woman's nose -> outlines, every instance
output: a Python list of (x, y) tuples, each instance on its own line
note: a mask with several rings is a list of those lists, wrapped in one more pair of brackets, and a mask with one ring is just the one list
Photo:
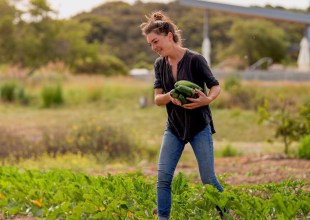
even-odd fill
[(156, 48), (156, 46), (154, 45), (152, 45), (151, 48), (154, 52)]

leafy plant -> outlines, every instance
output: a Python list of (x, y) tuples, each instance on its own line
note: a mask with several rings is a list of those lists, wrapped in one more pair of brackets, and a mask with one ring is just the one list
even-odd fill
[(128, 70), (126, 65), (118, 58), (114, 56), (108, 55), (104, 55), (106, 56), (99, 56), (98, 58), (94, 59), (81, 60), (76, 63), (75, 72), (79, 73), (83, 73), (100, 74), (107, 76), (118, 75), (126, 75), (128, 74)]
[(58, 85), (45, 85), (42, 90), (41, 93), (41, 95), (43, 103), (43, 107), (49, 108), (47, 107), (49, 107), (62, 105), (64, 102), (62, 90), (62, 88), (60, 84), (56, 84)]
[(298, 157), (301, 158), (306, 159), (310, 159), (310, 135), (306, 136), (301, 140), (301, 141), (298, 148)]
[[(157, 215), (153, 211), (156, 207), (156, 180), (152, 177), (146, 177), (139, 173), (131, 173), (116, 175), (96, 176), (64, 170), (51, 170), (47, 171), (29, 170), (21, 170), (11, 167), (0, 167), (0, 209), (4, 218), (11, 218), (17, 215), (24, 215), (47, 219), (137, 219), (157, 219)], [(173, 193), (173, 205), (171, 215), (171, 220), (186, 219), (215, 219), (219, 217), (216, 206), (223, 210), (229, 209), (232, 215), (226, 215), (227, 219), (305, 219), (310, 211), (310, 193), (303, 188), (310, 186), (307, 182), (290, 180), (279, 183), (262, 184), (258, 185), (226, 186), (226, 190), (220, 194), (212, 185), (193, 184), (181, 173), (174, 178), (172, 183)]]
[(15, 82), (11, 81), (6, 81), (8, 82), (3, 83), (0, 88), (0, 92), (1, 100), (4, 101), (8, 102), (12, 102), (14, 101), (16, 97), (15, 96), (15, 91), (17, 87)]
[(235, 74), (233, 74), (229, 76), (225, 79), (224, 84), (224, 89), (228, 91), (229, 91), (234, 88), (239, 87), (241, 87), (241, 77)]
[(234, 149), (232, 145), (228, 144), (228, 146), (227, 144), (223, 150), (222, 149), (221, 155), (224, 157), (233, 157), (239, 155), (239, 152), (235, 149)]
[(275, 126), (275, 138), (280, 137), (282, 140), (284, 144), (284, 152), (287, 156), (289, 153), (289, 147), (292, 142), (297, 141), (305, 135), (306, 129), (305, 131), (305, 126), (301, 126), (303, 123), (304, 119), (299, 117), (295, 116), (288, 111), (287, 106), (287, 100), (283, 100), (283, 105), (280, 111), (270, 112), (268, 110), (268, 102), (269, 101), (265, 100), (264, 105), (259, 107), (258, 112), (260, 117), (259, 122), (260, 124), (264, 121), (268, 121), (270, 123)]
[(0, 86), (0, 99), (4, 102), (19, 103), (24, 105), (29, 103), (30, 99), (30, 98), (26, 93), (23, 85), (20, 83), (16, 81), (8, 80), (9, 81), (4, 81)]

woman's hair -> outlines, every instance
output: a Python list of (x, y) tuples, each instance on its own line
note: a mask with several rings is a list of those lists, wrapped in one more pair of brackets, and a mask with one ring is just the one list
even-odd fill
[(181, 35), (181, 31), (178, 28), (170, 18), (164, 15), (162, 11), (155, 11), (157, 12), (153, 12), (150, 16), (146, 16), (147, 20), (147, 22), (142, 23), (140, 26), (143, 35), (146, 35), (150, 33), (155, 33), (155, 34), (167, 36), (170, 31), (173, 35), (173, 41), (181, 45), (182, 43)]

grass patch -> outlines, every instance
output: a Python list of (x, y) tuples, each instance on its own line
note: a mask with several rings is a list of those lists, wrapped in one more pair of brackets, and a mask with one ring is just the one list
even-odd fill
[[(152, 104), (153, 96), (152, 82), (141, 81), (126, 77), (113, 77), (109, 78), (96, 76), (71, 76), (62, 82), (62, 91), (64, 104), (57, 108), (43, 109), (36, 105), (21, 106), (15, 105), (0, 105), (0, 116), (1, 126), (12, 133), (27, 137), (27, 139), (34, 139), (41, 134), (44, 129), (48, 128), (54, 130), (68, 129), (74, 124), (82, 121), (86, 122), (91, 120), (107, 122), (112, 127), (121, 127), (134, 142), (145, 150), (143, 157), (154, 160), (160, 146), (163, 133), (165, 128), (167, 116), (165, 107), (159, 107)], [(237, 107), (233, 108), (221, 108), (215, 104), (221, 101), (227, 94), (224, 90), (220, 97), (211, 106), (214, 118), (215, 128), (217, 132), (214, 136), (214, 140), (218, 143), (233, 143), (237, 150), (240, 148), (239, 143), (246, 143), (249, 147), (256, 143), (263, 143), (273, 138), (274, 129), (266, 124), (258, 124), (259, 116), (255, 110), (246, 110)], [(245, 82), (244, 86), (252, 86), (257, 92), (261, 91), (263, 96), (272, 94), (274, 90), (276, 94), (284, 94), (288, 95), (292, 98), (296, 98), (293, 104), (305, 99), (304, 94), (308, 94), (310, 90), (308, 84), (291, 84), (287, 85), (275, 84), (256, 83)], [(33, 87), (25, 85), (25, 89), (30, 92), (31, 97), (38, 98), (43, 85), (37, 84)], [(148, 98), (148, 106), (144, 108), (139, 107), (139, 100), (142, 95)], [(295, 90), (303, 92), (296, 96)], [(30, 103), (38, 103), (38, 100)]]
[(228, 146), (227, 144), (223, 150), (222, 149), (221, 156), (224, 157), (231, 157), (240, 156), (241, 154), (239, 151), (230, 144), (228, 144)]
[(100, 160), (99, 162), (97, 158), (92, 155), (88, 155), (76, 154), (66, 153), (68, 154), (59, 155), (52, 157), (46, 154), (40, 156), (35, 159), (33, 158), (23, 159), (18, 162), (14, 160), (7, 159), (5, 164), (10, 166), (10, 165), (20, 169), (47, 170), (56, 169), (60, 169), (70, 170), (74, 172), (81, 172), (88, 173), (101, 172), (107, 162), (104, 157)]

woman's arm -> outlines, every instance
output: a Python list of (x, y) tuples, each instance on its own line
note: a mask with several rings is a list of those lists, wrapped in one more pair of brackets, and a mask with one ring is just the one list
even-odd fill
[(155, 104), (159, 106), (165, 105), (171, 101), (171, 98), (170, 93), (163, 94), (163, 89), (158, 88), (153, 91), (155, 91), (154, 100)]
[(161, 106), (168, 104), (170, 102), (174, 103), (175, 104), (180, 106), (181, 104), (179, 100), (171, 97), (170, 94), (170, 92), (163, 94), (163, 89), (158, 89), (160, 88), (156, 89), (155, 90), (154, 101), (156, 105)]
[(207, 97), (211, 100), (210, 101), (208, 104), (212, 102), (212, 101), (218, 97), (221, 91), (221, 89), (219, 85), (215, 86), (211, 87), (211, 88)]

